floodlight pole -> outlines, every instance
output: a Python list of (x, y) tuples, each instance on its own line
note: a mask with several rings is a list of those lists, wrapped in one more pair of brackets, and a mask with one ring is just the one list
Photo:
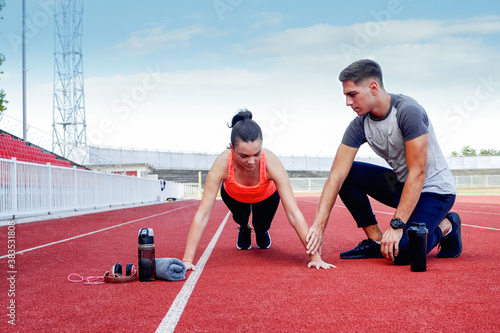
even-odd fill
[(54, 33), (54, 86), (53, 109), (53, 142), (52, 147), (54, 152), (70, 159), (75, 147), (86, 145), (86, 127), (84, 95), (83, 56), (82, 50), (83, 18), (83, 0), (55, 0), (54, 21), (55, 26)]

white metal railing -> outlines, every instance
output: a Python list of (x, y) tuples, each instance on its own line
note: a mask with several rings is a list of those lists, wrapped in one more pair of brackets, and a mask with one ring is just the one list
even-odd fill
[[(209, 170), (219, 153), (199, 152), (165, 151), (142, 149), (135, 149), (118, 147), (88, 146), (88, 160), (84, 164), (128, 164), (145, 163), (153, 165), (157, 168), (192, 169), (200, 169)], [(302, 171), (330, 171), (333, 160), (333, 156), (300, 155), (278, 155), (279, 159), (287, 170)], [(451, 170), (475, 169), (500, 169), (500, 156), (468, 156), (466, 157), (446, 157), (447, 163)], [(355, 161), (364, 162), (382, 166), (389, 167), (387, 163), (383, 158), (376, 156), (368, 156), (364, 157), (358, 156)]]
[(21, 162), (14, 160), (0, 159), (0, 220), (33, 215), (40, 215), (63, 211), (95, 209), (101, 207), (163, 201), (169, 198), (183, 198), (183, 185), (178, 183), (168, 182), (163, 192), (158, 180), (98, 172), (72, 168)]
[(290, 182), (294, 193), (319, 193), (322, 191), (327, 178), (290, 178)]
[[(460, 189), (465, 188), (500, 188), (500, 175), (476, 175), (472, 176), (454, 176), (455, 183), (456, 187)], [(290, 178), (292, 188), (295, 193), (308, 192), (316, 192), (320, 193), (322, 190), (327, 178)]]
[(479, 175), (475, 176), (456, 176), (454, 177), (457, 188), (500, 188), (500, 175)]
[(201, 199), (202, 191), (200, 187), (199, 183), (184, 183), (183, 186), (183, 192), (184, 198), (195, 199)]
[[(477, 176), (454, 176), (456, 187), (460, 189), (465, 188), (500, 188), (500, 175), (479, 175)], [(294, 193), (321, 193), (327, 178), (290, 178), (291, 185)], [(184, 183), (184, 198), (199, 199), (201, 198), (201, 191), (198, 183)]]

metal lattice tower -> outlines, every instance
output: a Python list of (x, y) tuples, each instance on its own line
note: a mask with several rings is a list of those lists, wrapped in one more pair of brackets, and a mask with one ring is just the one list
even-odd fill
[(54, 152), (68, 158), (75, 147), (86, 145), (86, 122), (85, 111), (82, 42), (83, 28), (82, 24), (83, 10), (83, 0), (55, 0), (54, 17), (55, 28), (54, 33), (54, 85), (53, 108), (53, 124), (52, 147)]

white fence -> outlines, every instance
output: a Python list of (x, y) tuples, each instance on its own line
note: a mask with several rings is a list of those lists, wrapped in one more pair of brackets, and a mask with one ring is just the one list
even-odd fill
[[(475, 176), (454, 176), (455, 183), (456, 187), (460, 189), (471, 188), (475, 189), (486, 188), (500, 188), (500, 175), (479, 175)], [(326, 178), (290, 178), (292, 188), (295, 193), (307, 192), (316, 192), (318, 193), (322, 191)]]
[(319, 193), (322, 191), (327, 178), (290, 178), (291, 185), (294, 193)]
[[(84, 148), (87, 150), (86, 156), (82, 164), (91, 165), (150, 164), (156, 168), (169, 169), (190, 169), (209, 170), (219, 153), (207, 153), (164, 151), (140, 149), (117, 148), (98, 146), (89, 146)], [(287, 171), (329, 171), (333, 161), (333, 156), (305, 156), (277, 155)], [(447, 157), (446, 160), (451, 170), (474, 169), (500, 169), (500, 156), (470, 156), (468, 157)], [(357, 157), (356, 161), (364, 162), (389, 167), (387, 163), (382, 158), (373, 156), (374, 157)]]
[(201, 199), (202, 191), (200, 188), (199, 183), (184, 183), (183, 186), (184, 186), (183, 190), (184, 198), (195, 199)]
[(456, 176), (454, 177), (457, 188), (500, 188), (500, 175), (484, 175), (480, 176)]
[[(460, 189), (469, 188), (500, 188), (500, 175), (484, 175), (482, 176), (454, 176), (456, 187)], [(319, 193), (322, 191), (327, 178), (290, 178), (291, 185), (294, 193)], [(201, 192), (198, 183), (186, 183), (184, 186), (184, 198), (199, 199), (201, 198)]]
[[(164, 201), (168, 198), (191, 198), (198, 199), (202, 196), (198, 183), (184, 184), (167, 182), (164, 191), (161, 190), (159, 181), (150, 179), (90, 171), (80, 169), (28, 163), (13, 160), (0, 159), (0, 220), (29, 216), (49, 214), (66, 211), (74, 211), (87, 210), (105, 207)], [(454, 176), (457, 188), (500, 188), (500, 175), (486, 175), (484, 176)], [(290, 178), (294, 193), (318, 193), (322, 191), (326, 178)]]
[(0, 159), (0, 220), (25, 216), (49, 214), (62, 211), (83, 210), (120, 205), (124, 205), (162, 201), (168, 198), (183, 198), (183, 188), (182, 184), (167, 182), (165, 189), (161, 191), (160, 182), (156, 180), (104, 173), (73, 168), (27, 163), (13, 160)]

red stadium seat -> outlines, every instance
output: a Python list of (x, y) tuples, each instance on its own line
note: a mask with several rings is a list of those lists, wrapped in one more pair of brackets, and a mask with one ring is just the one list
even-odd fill
[(68, 167), (72, 166), (71, 162), (66, 160), (58, 160), (54, 154), (42, 152), (40, 148), (28, 145), (27, 143), (21, 140), (13, 138), (10, 134), (2, 133), (0, 136), (0, 158), (9, 159), (14, 157), (19, 161), (24, 161), (26, 162), (43, 164), (50, 163), (53, 165)]

